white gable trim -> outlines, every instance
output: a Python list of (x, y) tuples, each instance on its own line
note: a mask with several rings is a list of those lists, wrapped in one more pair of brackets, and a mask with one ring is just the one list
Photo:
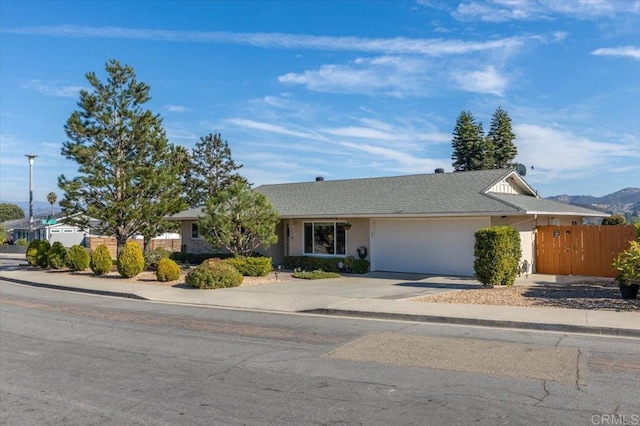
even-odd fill
[(495, 183), (484, 191), (486, 193), (502, 193), (513, 194), (530, 195), (538, 197), (536, 191), (526, 182), (522, 178), (515, 170), (513, 170), (501, 180)]

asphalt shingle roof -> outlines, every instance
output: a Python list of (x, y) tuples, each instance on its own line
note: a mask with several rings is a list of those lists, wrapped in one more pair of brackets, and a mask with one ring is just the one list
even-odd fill
[(256, 190), (266, 195), (274, 205), (282, 217), (321, 217), (419, 215), (456, 215), (485, 214), (489, 215), (506, 214), (522, 214), (529, 211), (563, 214), (595, 215), (599, 212), (526, 195), (485, 194), (488, 189), (515, 171), (502, 169), (466, 172), (426, 174), (402, 176), (283, 184), (259, 186)]
[[(588, 216), (604, 215), (599, 212), (536, 197), (532, 195), (521, 195), (486, 193), (488, 189), (514, 172), (510, 169), (427, 174), (342, 180), (264, 185), (254, 189), (268, 197), (282, 217), (342, 217), (452, 215), (496, 215), (533, 213), (572, 214)], [(196, 220), (202, 213), (202, 208), (195, 208), (173, 215), (171, 219), (186, 220)]]
[(516, 207), (529, 213), (548, 214), (578, 215), (587, 216), (608, 216), (608, 214), (574, 205), (562, 203), (551, 200), (524, 195), (508, 194), (499, 194), (491, 193), (489, 195)]

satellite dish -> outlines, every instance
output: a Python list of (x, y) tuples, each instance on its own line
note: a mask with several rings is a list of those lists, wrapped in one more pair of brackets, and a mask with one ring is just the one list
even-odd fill
[(519, 163), (515, 165), (515, 169), (520, 176), (525, 176), (527, 171), (527, 169), (525, 165)]

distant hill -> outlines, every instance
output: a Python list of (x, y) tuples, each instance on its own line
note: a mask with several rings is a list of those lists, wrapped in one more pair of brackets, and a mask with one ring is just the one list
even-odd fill
[[(34, 216), (40, 216), (49, 214), (51, 211), (51, 206), (49, 203), (40, 201), (34, 201), (33, 208)], [(14, 204), (20, 207), (23, 211), (26, 217), (28, 217), (29, 211), (29, 201), (22, 202), (0, 201), (0, 203), (9, 203)], [(54, 212), (60, 212), (61, 209), (56, 202), (54, 205)]]
[(619, 213), (624, 214), (629, 223), (635, 218), (640, 217), (640, 188), (635, 188), (629, 187), (601, 197), (597, 197), (586, 195), (559, 195), (546, 198), (560, 202), (589, 208), (613, 214)]

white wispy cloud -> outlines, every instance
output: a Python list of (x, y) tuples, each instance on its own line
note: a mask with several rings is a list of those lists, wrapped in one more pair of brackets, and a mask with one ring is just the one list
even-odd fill
[[(332, 128), (322, 128), (318, 131), (322, 133), (343, 138), (358, 139), (364, 139), (374, 142), (398, 142), (393, 146), (398, 147), (416, 148), (424, 145), (425, 142), (430, 143), (437, 144), (451, 141), (451, 135), (436, 131), (430, 132), (424, 132), (411, 126), (399, 127), (377, 121), (369, 121), (375, 126), (379, 128), (371, 127), (352, 126)], [(366, 122), (368, 120), (360, 120)]]
[(178, 112), (176, 113), (187, 112), (191, 110), (191, 109), (185, 106), (175, 105), (165, 105), (164, 108), (169, 112)]
[(539, 180), (551, 179), (564, 173), (564, 177), (592, 174), (600, 167), (635, 158), (640, 160), (640, 150), (638, 150), (638, 140), (621, 143), (595, 140), (575, 134), (568, 130), (545, 126), (538, 124), (520, 124), (514, 126), (514, 131), (517, 135), (518, 156), (517, 160), (525, 164), (534, 166)]
[(569, 1), (547, 0), (488, 0), (483, 2), (477, 1), (461, 2), (452, 14), (455, 18), (463, 21), (480, 20), (486, 22), (502, 22), (515, 20), (524, 21), (549, 20), (559, 15), (585, 20), (591, 20), (606, 17), (613, 17), (624, 14), (640, 14), (640, 2), (631, 0), (610, 1), (606, 0), (575, 0)]
[(225, 120), (226, 123), (234, 125), (240, 128), (264, 131), (278, 134), (318, 140), (322, 140), (326, 139), (316, 133), (310, 132), (303, 132), (296, 130), (292, 130), (283, 126), (246, 119), (236, 118)]
[(62, 85), (55, 82), (46, 83), (36, 79), (24, 83), (20, 86), (24, 89), (32, 90), (46, 95), (60, 97), (78, 97), (80, 90), (85, 89), (83, 86), (71, 85)]
[(501, 74), (492, 66), (488, 66), (483, 69), (470, 71), (457, 71), (452, 74), (452, 78), (461, 89), (470, 92), (491, 94), (499, 96), (503, 96), (509, 81), (507, 77)]
[(596, 49), (591, 52), (592, 55), (601, 56), (616, 56), (629, 58), (637, 60), (640, 60), (640, 48), (632, 46), (620, 46), (613, 48), (600, 48)]
[(385, 56), (370, 58), (359, 58), (345, 65), (339, 64), (322, 65), (319, 69), (305, 71), (301, 73), (288, 73), (277, 78), (281, 83), (303, 85), (309, 90), (322, 92), (341, 93), (354, 93), (374, 95), (379, 94), (398, 97), (410, 95), (424, 95), (430, 78), (427, 72), (431, 67), (427, 61), (416, 57), (395, 57)]
[(431, 173), (435, 168), (446, 167), (450, 170), (451, 159), (438, 159), (420, 158), (408, 152), (403, 152), (396, 149), (381, 147), (368, 144), (347, 142), (341, 142), (342, 146), (349, 149), (370, 155), (372, 160), (381, 165), (381, 167), (391, 171), (396, 171), (404, 173)]
[(58, 26), (38, 26), (15, 28), (2, 28), (1, 33), (12, 34), (83, 38), (102, 38), (177, 42), (191, 42), (246, 45), (265, 48), (320, 50), (329, 51), (345, 51), (392, 54), (414, 54), (432, 56), (457, 55), (490, 50), (510, 49), (523, 45), (524, 39), (517, 37), (509, 37), (490, 40), (474, 41), (398, 37), (390, 38), (373, 38), (346, 36), (317, 36), (301, 34), (275, 33), (242, 33), (207, 31), (186, 31), (142, 29), (119, 27), (97, 27), (70, 25), (60, 25)]

